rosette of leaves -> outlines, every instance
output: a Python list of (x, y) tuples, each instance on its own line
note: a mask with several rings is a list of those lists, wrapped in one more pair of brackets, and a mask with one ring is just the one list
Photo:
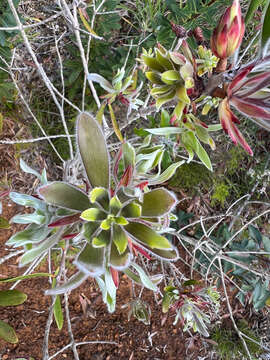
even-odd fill
[(151, 84), (150, 94), (156, 99), (156, 106), (159, 110), (161, 106), (174, 99), (178, 101), (173, 114), (177, 119), (181, 118), (184, 108), (191, 103), (188, 94), (188, 90), (194, 88), (194, 70), (192, 62), (193, 58), (190, 51), (186, 54), (187, 56), (175, 51), (168, 51), (159, 44), (158, 48), (154, 48), (154, 52), (143, 49), (143, 53), (141, 56), (141, 61), (148, 70), (144, 73)]
[[(72, 276), (66, 284), (49, 290), (46, 294), (57, 294), (65, 292), (78, 286), (89, 276), (94, 277), (103, 293), (103, 298), (108, 306), (110, 311), (114, 311), (116, 292), (116, 288), (118, 284), (118, 271), (123, 271), (135, 281), (141, 282), (147, 287), (153, 290), (157, 290), (156, 285), (146, 275), (142, 268), (134, 262), (132, 262), (134, 249), (146, 254), (150, 253), (157, 257), (170, 261), (178, 259), (178, 252), (166, 237), (160, 234), (160, 218), (170, 213), (177, 202), (175, 196), (165, 188), (157, 188), (151, 191), (141, 194), (140, 198), (130, 192), (125, 192), (125, 187), (121, 184), (116, 184), (115, 190), (111, 188), (110, 158), (104, 136), (101, 128), (95, 119), (87, 113), (80, 113), (77, 122), (77, 140), (79, 152), (89, 185), (92, 189), (88, 193), (77, 187), (67, 183), (58, 181), (41, 186), (38, 191), (40, 197), (50, 206), (66, 209), (80, 216), (80, 221), (84, 223), (79, 234), (81, 250), (74, 262), (80, 272)], [(61, 219), (54, 226), (61, 225)], [(130, 269), (135, 269), (139, 276)]]
[[(0, 293), (0, 307), (13, 306), (15, 306), (20, 305), (26, 301), (27, 297), (28, 296), (20, 291), (14, 289), (12, 290), (1, 290)], [(0, 338), (4, 339), (5, 341), (13, 344), (18, 342), (18, 339), (16, 334), (13, 328), (7, 323), (1, 320), (0, 321)]]

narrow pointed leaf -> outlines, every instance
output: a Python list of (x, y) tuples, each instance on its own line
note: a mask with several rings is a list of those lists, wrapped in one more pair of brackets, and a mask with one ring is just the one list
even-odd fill
[(83, 281), (89, 276), (82, 272), (78, 272), (72, 276), (71, 277), (66, 283), (62, 285), (45, 291), (45, 295), (56, 295), (60, 294), (65, 293), (68, 291), (70, 291), (78, 287), (82, 284)]
[(37, 210), (45, 210), (46, 206), (46, 204), (41, 200), (37, 199), (37, 198), (26, 194), (22, 194), (15, 192), (11, 192), (10, 191), (9, 196), (13, 202), (14, 202), (17, 204), (28, 207), (32, 207), (36, 209)]
[(6, 243), (8, 245), (12, 245), (16, 247), (21, 246), (32, 243), (36, 243), (41, 241), (44, 240), (51, 231), (51, 229), (50, 229), (45, 226), (39, 226), (36, 224), (31, 224), (31, 225), (27, 227), (27, 229), (20, 232), (16, 233), (12, 236), (9, 239)]
[(10, 282), (14, 282), (20, 280), (20, 281), (23, 280), (38, 277), (53, 277), (53, 275), (49, 273), (33, 273), (35, 274), (23, 275), (11, 278), (0, 278), (0, 283), (3, 282), (3, 283)]
[(52, 205), (73, 210), (78, 211), (82, 211), (90, 207), (90, 203), (87, 195), (82, 191), (78, 188), (74, 186), (67, 183), (61, 182), (54, 182), (43, 186), (38, 189), (39, 193), (42, 198), (48, 203)]
[(76, 214), (74, 215), (66, 216), (57, 220), (52, 223), (49, 224), (48, 227), (55, 227), (67, 225), (72, 224), (80, 220), (80, 214)]
[(147, 226), (141, 223), (130, 222), (129, 224), (125, 226), (124, 230), (136, 241), (151, 248), (160, 249), (170, 249), (173, 247), (172, 246), (168, 240), (164, 237), (158, 234), (153, 230)]
[(97, 82), (102, 88), (110, 93), (113, 93), (115, 91), (110, 82), (105, 79), (105, 78), (98, 74), (94, 73), (90, 73), (89, 75), (88, 73), (88, 80), (91, 81)]
[(40, 225), (45, 222), (45, 216), (39, 214), (35, 212), (36, 213), (28, 214), (16, 215), (9, 221), (12, 223), (23, 224), (27, 224), (34, 223)]
[(169, 135), (180, 134), (184, 132), (185, 130), (186, 129), (175, 127), (162, 127), (164, 128), (143, 129), (146, 131), (154, 135), (165, 136)]
[(132, 266), (135, 268), (139, 275), (143, 285), (147, 288), (151, 290), (156, 291), (158, 290), (157, 286), (153, 283), (144, 271), (138, 264), (134, 263), (132, 263)]
[(77, 258), (74, 262), (74, 263), (78, 268), (79, 270), (84, 272), (85, 273), (89, 276), (98, 276), (104, 273), (105, 269), (104, 267), (105, 265), (105, 249), (103, 248), (96, 248), (91, 245), (89, 243), (85, 245), (85, 246)]
[(124, 142), (124, 138), (123, 137), (117, 121), (112, 107), (110, 103), (108, 103), (109, 110), (112, 123), (114, 131), (116, 135), (119, 140), (119, 141), (123, 143)]
[(39, 180), (41, 180), (41, 176), (38, 172), (27, 165), (21, 157), (20, 159), (20, 166), (23, 171), (27, 173), (29, 173), (36, 176)]
[(184, 160), (172, 164), (161, 174), (151, 178), (149, 181), (149, 185), (156, 185), (161, 184), (165, 182), (171, 178), (175, 173), (176, 169), (185, 163), (185, 161)]
[(126, 234), (120, 226), (114, 225), (113, 227), (112, 240), (116, 247), (120, 255), (124, 253), (126, 251), (128, 243), (128, 238)]
[[(141, 280), (140, 276), (139, 276), (133, 272), (130, 268), (126, 268), (128, 269), (124, 269), (123, 272), (133, 281), (140, 285), (144, 285), (143, 284)], [(163, 278), (163, 276), (162, 274), (159, 274), (149, 277), (150, 281), (155, 285), (161, 282)]]
[(171, 211), (174, 206), (176, 205), (177, 201), (176, 197), (172, 193), (167, 190), (163, 188), (158, 188), (160, 189), (155, 189), (151, 191), (144, 194), (142, 205), (142, 216), (145, 217), (157, 217), (162, 216), (166, 214)]
[(63, 231), (63, 229), (52, 235), (38, 246), (35, 247), (25, 253), (22, 257), (20, 261), (20, 265), (25, 265), (31, 262), (36, 258), (44, 253), (54, 246), (60, 239), (62, 235)]
[(15, 306), (24, 303), (27, 298), (27, 295), (18, 290), (14, 289), (15, 290), (4, 290), (0, 291), (0, 306)]
[(64, 321), (63, 313), (61, 303), (61, 299), (59, 295), (57, 295), (56, 298), (54, 305), (53, 310), (55, 321), (57, 325), (57, 327), (60, 331), (62, 329)]
[(90, 114), (86, 113), (82, 113), (78, 116), (77, 123), (77, 140), (78, 146), (80, 153), (85, 169), (87, 176), (92, 187), (101, 187), (108, 188), (110, 183), (109, 162), (109, 156), (105, 139), (102, 130), (100, 126), (97, 122)]
[(261, 47), (260, 51), (263, 58), (264, 57), (267, 55), (267, 51), (269, 48), (270, 30), (269, 22), (270, 14), (270, 1), (268, 0), (266, 2), (264, 16), (263, 22), (263, 26), (261, 32)]

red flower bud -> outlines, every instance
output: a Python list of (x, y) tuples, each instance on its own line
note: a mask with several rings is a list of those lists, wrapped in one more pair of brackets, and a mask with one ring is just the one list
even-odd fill
[(240, 7), (239, 0), (234, 0), (232, 5), (226, 10), (224, 14), (221, 18), (218, 25), (215, 29), (212, 35), (211, 40), (211, 49), (214, 54), (218, 57), (222, 59), (226, 58), (232, 55), (237, 49), (241, 44), (245, 29), (244, 21), (242, 16)]

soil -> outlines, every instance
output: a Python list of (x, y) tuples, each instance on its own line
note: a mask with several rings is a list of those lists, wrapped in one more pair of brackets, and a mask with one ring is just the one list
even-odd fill
[[(128, 308), (121, 307), (130, 301), (130, 282), (122, 275), (120, 286), (118, 290), (117, 308), (114, 314), (109, 314), (106, 307), (103, 303), (100, 293), (95, 287), (93, 280), (89, 279), (69, 295), (69, 308), (72, 328), (76, 342), (96, 341), (97, 343), (78, 346), (78, 352), (81, 360), (115, 360), (121, 359), (125, 360), (170, 359), (198, 359), (205, 354), (205, 348), (200, 341), (189, 352), (188, 347), (190, 343), (189, 335), (183, 332), (180, 326), (172, 326), (174, 316), (169, 316), (165, 323), (160, 304), (156, 303), (152, 292), (144, 291), (143, 300), (149, 304), (152, 312), (150, 325), (146, 325), (134, 318), (128, 319)], [(19, 338), (19, 342), (15, 344), (9, 344), (0, 339), (0, 358), (4, 360), (11, 360), (21, 358), (38, 360), (42, 358), (42, 349), (43, 339), (51, 298), (44, 295), (44, 290), (50, 286), (46, 277), (22, 281), (16, 288), (28, 294), (28, 300), (21, 306), (0, 308), (0, 318), (13, 326)], [(70, 342), (66, 320), (60, 332), (53, 321), (50, 334), (49, 351), (51, 356)], [(0, 277), (13, 277), (23, 273), (24, 269), (17, 269), (18, 256), (10, 259), (0, 266)], [(4, 244), (17, 227), (12, 225), (11, 230), (0, 230), (0, 259), (9, 253)], [(21, 208), (4, 200), (3, 205), (3, 216), (10, 219)], [(91, 304), (86, 316), (83, 312), (79, 297), (83, 293), (90, 300)], [(56, 360), (75, 358), (70, 348), (55, 357)], [(46, 263), (44, 263), (35, 271), (47, 271)], [(9, 289), (10, 283), (1, 285), (1, 289)], [(98, 343), (103, 341), (113, 342), (110, 344)]]

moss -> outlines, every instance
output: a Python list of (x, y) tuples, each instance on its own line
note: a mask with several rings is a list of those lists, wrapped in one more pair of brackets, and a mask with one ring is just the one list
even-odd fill
[(203, 165), (195, 163), (191, 163), (185, 164), (178, 168), (175, 174), (169, 182), (169, 185), (172, 187), (181, 189), (190, 191), (193, 195), (197, 192), (198, 188), (203, 189), (208, 189), (212, 184), (213, 180), (213, 176), (211, 172)]
[(226, 199), (227, 199), (230, 194), (230, 186), (225, 183), (224, 181), (215, 183), (214, 187), (214, 191), (211, 197), (211, 205), (213, 206), (218, 203), (220, 203), (221, 207), (224, 207)]
[[(246, 353), (243, 344), (241, 340), (238, 336), (234, 329), (227, 328), (223, 326), (215, 328), (210, 338), (217, 343), (216, 348), (220, 360), (229, 360), (236, 359), (234, 360), (246, 359)], [(242, 320), (237, 323), (238, 328), (241, 332), (249, 337), (255, 341), (260, 342), (253, 331), (249, 328), (247, 322), (244, 320)], [(250, 340), (246, 339), (245, 340), (248, 348), (251, 355), (255, 358), (257, 358), (257, 355), (261, 353), (262, 351), (260, 346)]]
[(242, 148), (238, 146), (234, 146), (228, 151), (229, 158), (226, 162), (226, 166), (228, 174), (231, 175), (232, 175), (239, 171), (239, 168), (241, 163), (246, 156), (246, 154)]

